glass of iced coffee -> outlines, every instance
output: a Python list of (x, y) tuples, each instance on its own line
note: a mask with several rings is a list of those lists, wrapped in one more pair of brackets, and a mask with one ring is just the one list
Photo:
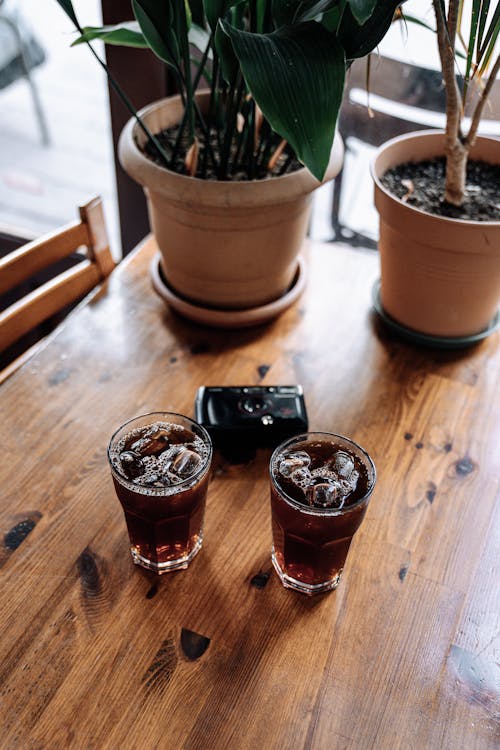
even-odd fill
[(212, 454), (211, 440), (205, 428), (181, 414), (157, 412), (137, 417), (127, 422), (114, 433), (108, 446), (108, 454), (115, 490), (123, 509), (128, 531), (133, 562), (159, 574), (170, 571), (186, 568), (202, 546), (205, 505)]
[(330, 433), (314, 432), (296, 436), (280, 444), (272, 455), (270, 463), (272, 528), (273, 541), (272, 562), (284, 586), (310, 595), (334, 589), (338, 585), (353, 536), (363, 520), (376, 479), (375, 465), (366, 451), (350, 439)]

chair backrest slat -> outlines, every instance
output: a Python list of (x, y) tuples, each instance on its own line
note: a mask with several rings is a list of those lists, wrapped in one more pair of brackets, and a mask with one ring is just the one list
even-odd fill
[(69, 256), (80, 246), (89, 246), (89, 233), (86, 225), (81, 222), (75, 222), (58, 231), (53, 232), (20, 247), (0, 260), (0, 294), (14, 288), (50, 265)]
[(81, 219), (87, 227), (89, 236), (89, 251), (99, 267), (103, 278), (107, 277), (114, 267), (115, 263), (110, 251), (108, 236), (103, 209), (102, 201), (97, 198), (92, 200), (84, 206), (80, 208), (80, 213)]
[(98, 269), (90, 260), (85, 260), (77, 265), (58, 275), (0, 313), (0, 350), (6, 348), (33, 328), (47, 320), (60, 310), (74, 302), (92, 290), (101, 279)]

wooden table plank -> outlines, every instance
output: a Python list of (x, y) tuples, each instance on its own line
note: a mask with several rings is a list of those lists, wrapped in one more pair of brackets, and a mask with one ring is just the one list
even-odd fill
[[(388, 586), (390, 574), (387, 568), (388, 555), (386, 545), (379, 547), (379, 556), (359, 564), (356, 571), (379, 595), (370, 602), (369, 612), (366, 601), (360, 601), (357, 594), (362, 587), (356, 589), (354, 596), (357, 601), (345, 602), (346, 617), (337, 630), (331, 661), (335, 666), (323, 681), (324, 702), (320, 707), (318, 725), (312, 747), (327, 747), (329, 733), (334, 730), (350, 738), (347, 747), (405, 748), (410, 747), (442, 747), (439, 743), (430, 741), (435, 721), (434, 696), (440, 682), (443, 660), (460, 611), (462, 596), (411, 573), (397, 591), (395, 582)], [(364, 618), (349, 616), (355, 607), (364, 609)], [(441, 728), (449, 718), (444, 716)], [(378, 570), (372, 569), (378, 561)]]
[[(0, 745), (11, 748), (153, 748), (170, 746), (188, 748), (494, 748), (498, 739), (498, 584), (500, 360), (497, 334), (469, 351), (443, 352), (414, 348), (391, 337), (370, 314), (370, 288), (378, 273), (377, 256), (365, 251), (311, 243), (307, 253), (309, 285), (301, 300), (276, 321), (249, 331), (216, 331), (193, 325), (172, 313), (152, 291), (147, 269), (156, 249), (151, 241), (118, 268), (98, 295), (69, 319), (43, 350), (0, 388), (4, 460), (0, 470), (6, 492), (0, 503), (1, 638), (0, 643)], [(204, 547), (187, 571), (158, 577), (131, 564), (124, 520), (113, 489), (105, 453), (110, 433), (129, 416), (157, 409), (191, 413), (198, 385), (291, 383), (304, 384), (311, 428), (335, 431), (354, 437), (372, 453), (378, 469), (378, 482), (364, 522), (353, 543), (338, 591), (312, 600), (285, 590), (271, 569), (267, 449), (239, 466), (216, 454), (208, 497)]]

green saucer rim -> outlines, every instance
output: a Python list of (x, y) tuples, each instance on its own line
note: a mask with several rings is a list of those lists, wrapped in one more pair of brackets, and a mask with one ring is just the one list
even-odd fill
[(377, 278), (372, 287), (372, 298), (373, 308), (382, 321), (394, 332), (403, 338), (411, 342), (434, 348), (449, 349), (461, 348), (469, 346), (481, 341), (493, 333), (496, 329), (500, 327), (500, 308), (497, 312), (486, 329), (472, 335), (460, 337), (442, 337), (422, 333), (407, 327), (398, 322), (385, 312), (382, 305), (380, 296), (381, 280)]

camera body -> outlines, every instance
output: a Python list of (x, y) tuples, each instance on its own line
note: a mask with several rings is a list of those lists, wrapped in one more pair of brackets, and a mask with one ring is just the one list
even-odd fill
[(308, 422), (303, 392), (301, 385), (277, 385), (268, 386), (200, 387), (197, 392), (195, 403), (195, 420), (206, 428), (215, 446), (224, 448), (233, 447), (274, 447), (288, 437), (307, 431)]

